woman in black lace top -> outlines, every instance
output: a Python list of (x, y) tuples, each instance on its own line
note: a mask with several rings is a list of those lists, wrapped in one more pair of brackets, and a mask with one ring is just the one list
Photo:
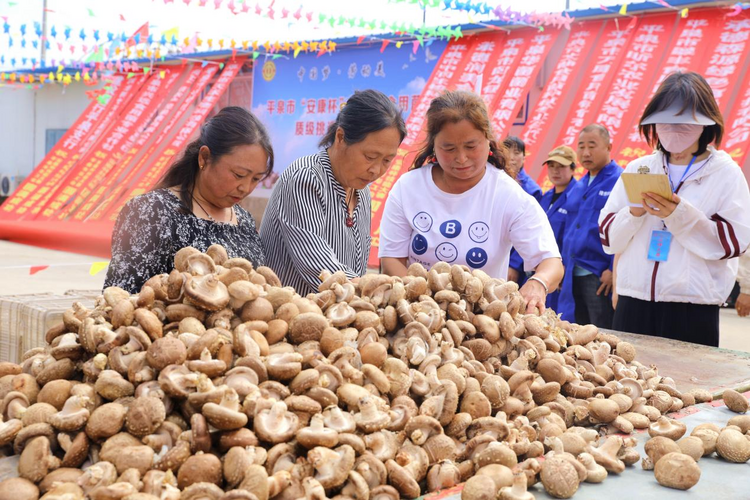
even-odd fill
[(202, 126), (200, 137), (189, 145), (180, 159), (173, 164), (153, 191), (137, 197), (127, 203), (118, 217), (112, 236), (112, 256), (104, 286), (118, 286), (132, 293), (137, 293), (145, 282), (154, 275), (170, 272), (173, 268), (174, 255), (180, 249), (189, 245), (203, 252), (212, 244), (224, 245), (229, 257), (245, 257), (256, 267), (264, 265), (265, 257), (253, 217), (238, 204), (273, 170), (273, 151), (267, 131), (257, 118), (240, 107), (226, 107)]

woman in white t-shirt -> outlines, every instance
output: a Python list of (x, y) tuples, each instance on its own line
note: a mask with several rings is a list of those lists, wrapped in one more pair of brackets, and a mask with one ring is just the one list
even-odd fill
[(412, 263), (420, 263), (427, 268), (440, 261), (481, 270), (493, 277), (506, 279), (511, 246), (515, 247), (524, 260), (526, 270), (536, 273), (521, 289), (531, 311), (537, 308), (543, 311), (547, 292), (555, 290), (563, 274), (560, 255), (550, 224), (536, 200), (530, 196), (505, 172), (506, 150), (494, 140), (485, 104), (479, 95), (464, 91), (449, 91), (432, 101), (427, 113), (428, 142), (419, 154), (412, 169), (398, 180), (389, 194), (381, 223), (379, 255), (384, 273), (403, 277)]

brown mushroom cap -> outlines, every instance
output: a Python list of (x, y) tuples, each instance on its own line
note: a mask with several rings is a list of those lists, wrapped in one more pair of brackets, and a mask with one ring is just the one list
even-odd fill
[(491, 477), (484, 475), (478, 475), (471, 478), (465, 483), (461, 493), (461, 500), (495, 500), (498, 490), (495, 483)]
[(204, 482), (220, 485), (222, 480), (222, 465), (220, 459), (214, 455), (204, 453), (200, 453), (192, 456), (180, 467), (177, 478), (179, 488), (184, 489), (193, 484)]
[(59, 467), (60, 463), (59, 459), (55, 458), (50, 448), (50, 441), (45, 437), (35, 437), (26, 445), (20, 457), (18, 465), (18, 470), (19, 476), (35, 483), (37, 483), (45, 477), (49, 471)]
[(128, 410), (126, 407), (118, 403), (107, 403), (97, 407), (91, 415), (86, 425), (86, 432), (90, 438), (96, 441), (106, 439), (120, 432), (124, 424)]
[(655, 464), (654, 471), (655, 477), (660, 484), (668, 487), (683, 490), (689, 489), (699, 481), (701, 473), (700, 469), (693, 458), (685, 454), (672, 452), (665, 455)]
[(166, 411), (163, 403), (159, 398), (146, 396), (136, 398), (127, 411), (125, 425), (128, 431), (135, 436), (142, 437), (154, 433), (164, 421), (166, 417)]
[(728, 461), (736, 463), (744, 463), (750, 461), (750, 439), (735, 428), (729, 427), (721, 431), (716, 442), (716, 451), (718, 455)]
[(32, 482), (23, 478), (11, 478), (0, 482), (0, 500), (37, 500), (39, 497), (39, 488)]
[(183, 342), (172, 336), (166, 336), (155, 340), (149, 347), (147, 351), (147, 360), (150, 366), (159, 372), (171, 364), (181, 365), (186, 359), (187, 355), (187, 350)]
[(723, 393), (722, 398), (728, 409), (736, 413), (746, 413), (750, 407), (750, 403), (744, 395), (732, 389), (726, 389)]

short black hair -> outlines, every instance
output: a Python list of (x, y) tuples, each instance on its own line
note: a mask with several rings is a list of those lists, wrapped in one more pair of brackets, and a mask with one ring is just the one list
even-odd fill
[(611, 144), (611, 137), (608, 129), (604, 126), (598, 123), (594, 123), (586, 126), (580, 132), (579, 136), (584, 133), (596, 132), (605, 139), (607, 144)]
[(406, 136), (407, 131), (401, 112), (391, 100), (386, 95), (379, 91), (371, 89), (356, 91), (347, 101), (338, 114), (336, 119), (318, 145), (322, 148), (330, 147), (334, 142), (337, 130), (340, 126), (344, 133), (344, 141), (349, 145), (363, 141), (368, 134), (392, 127), (397, 128), (402, 142)]
[(525, 148), (525, 144), (523, 140), (516, 136), (507, 136), (503, 142), (504, 146), (509, 149), (515, 149), (519, 151), (524, 154), (526, 153)]

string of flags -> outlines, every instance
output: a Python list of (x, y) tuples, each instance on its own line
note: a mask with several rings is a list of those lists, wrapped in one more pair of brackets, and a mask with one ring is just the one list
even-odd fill
[(90, 276), (96, 276), (108, 267), (110, 260), (105, 261), (86, 262), (76, 263), (61, 263), (41, 265), (26, 265), (6, 266), (0, 267), (0, 270), (25, 269), (29, 269), (29, 275), (34, 275), (50, 268), (71, 267), (88, 267), (88, 272)]

